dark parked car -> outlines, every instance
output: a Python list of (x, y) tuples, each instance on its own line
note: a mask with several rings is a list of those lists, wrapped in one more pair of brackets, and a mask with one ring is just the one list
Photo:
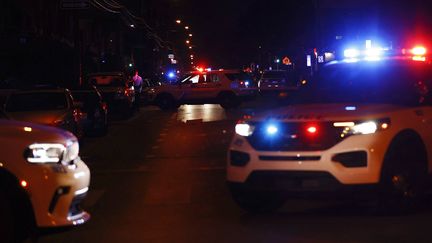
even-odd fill
[(108, 106), (98, 89), (94, 86), (90, 86), (86, 85), (88, 86), (84, 86), (73, 88), (71, 88), (71, 91), (74, 101), (79, 103), (83, 114), (83, 124), (84, 130), (86, 134), (97, 134), (102, 135), (106, 133), (108, 128)]
[(286, 92), (295, 91), (299, 89), (300, 83), (300, 75), (293, 70), (267, 70), (263, 72), (263, 73), (258, 83), (260, 93), (274, 93), (278, 94)]
[(126, 117), (131, 116), (135, 109), (134, 105), (135, 99), (135, 94), (133, 84), (122, 72), (108, 72), (106, 73), (92, 73), (87, 76), (87, 83), (91, 85), (95, 85), (102, 94), (103, 98), (107, 103), (110, 109), (110, 113), (117, 113), (121, 114)]

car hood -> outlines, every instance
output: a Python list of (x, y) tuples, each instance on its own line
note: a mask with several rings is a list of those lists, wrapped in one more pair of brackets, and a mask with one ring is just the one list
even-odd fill
[(30, 122), (46, 125), (53, 125), (54, 121), (55, 121), (64, 117), (67, 113), (67, 111), (63, 110), (54, 110), (50, 111), (40, 111), (18, 112), (8, 112), (6, 113), (8, 117), (14, 120)]
[(54, 127), (25, 122), (17, 121), (10, 120), (0, 119), (0, 135), (3, 141), (11, 141), (9, 142), (18, 141), (33, 143), (37, 142), (40, 143), (60, 143), (65, 144), (69, 141), (76, 141), (76, 137), (71, 133), (67, 131), (60, 129)]
[(277, 109), (257, 115), (253, 120), (276, 120), (297, 121), (310, 120), (319, 121), (352, 120), (369, 119), (376, 118), (380, 116), (384, 116), (396, 110), (407, 109), (407, 107), (382, 104), (370, 104), (366, 105), (362, 104), (309, 104), (307, 105), (293, 105)]

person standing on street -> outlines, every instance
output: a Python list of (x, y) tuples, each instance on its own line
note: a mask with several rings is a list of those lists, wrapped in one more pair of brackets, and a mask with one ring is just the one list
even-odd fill
[(139, 76), (139, 73), (136, 69), (135, 74), (132, 78), (134, 84), (135, 96), (135, 104), (136, 108), (139, 108), (141, 101), (140, 102), (141, 91), (142, 93), (143, 80), (141, 76)]

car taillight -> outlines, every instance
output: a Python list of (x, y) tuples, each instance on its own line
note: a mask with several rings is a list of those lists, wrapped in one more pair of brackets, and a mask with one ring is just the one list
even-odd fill
[(104, 102), (103, 101), (101, 105), (103, 110), (107, 110), (108, 108), (107, 104)]
[(134, 91), (134, 89), (125, 89), (124, 92), (125, 95), (128, 96), (132, 95)]

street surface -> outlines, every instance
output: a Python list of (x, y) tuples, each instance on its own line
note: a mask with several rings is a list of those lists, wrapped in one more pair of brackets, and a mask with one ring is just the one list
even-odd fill
[(46, 234), (40, 237), (39, 242), (203, 242), (431, 242), (429, 229), (432, 216), (432, 207), (427, 207), (415, 213), (393, 216), (377, 215), (370, 207), (328, 200), (320, 201), (293, 200), (287, 202), (283, 209), (271, 214), (251, 215), (238, 208), (231, 198), (225, 184), (225, 168), (227, 148), (234, 131), (234, 124), (244, 115), (275, 106), (271, 101), (257, 107), (258, 102), (244, 104), (240, 109), (224, 111), (219, 105), (183, 105), (175, 112), (164, 112), (155, 107), (144, 107), (133, 117), (128, 120), (117, 120), (112, 122), (108, 133), (105, 137), (85, 139), (81, 149), (81, 156), (91, 169), (92, 175), (91, 188), (83, 206), (92, 214), (92, 219), (86, 224), (79, 227)]

